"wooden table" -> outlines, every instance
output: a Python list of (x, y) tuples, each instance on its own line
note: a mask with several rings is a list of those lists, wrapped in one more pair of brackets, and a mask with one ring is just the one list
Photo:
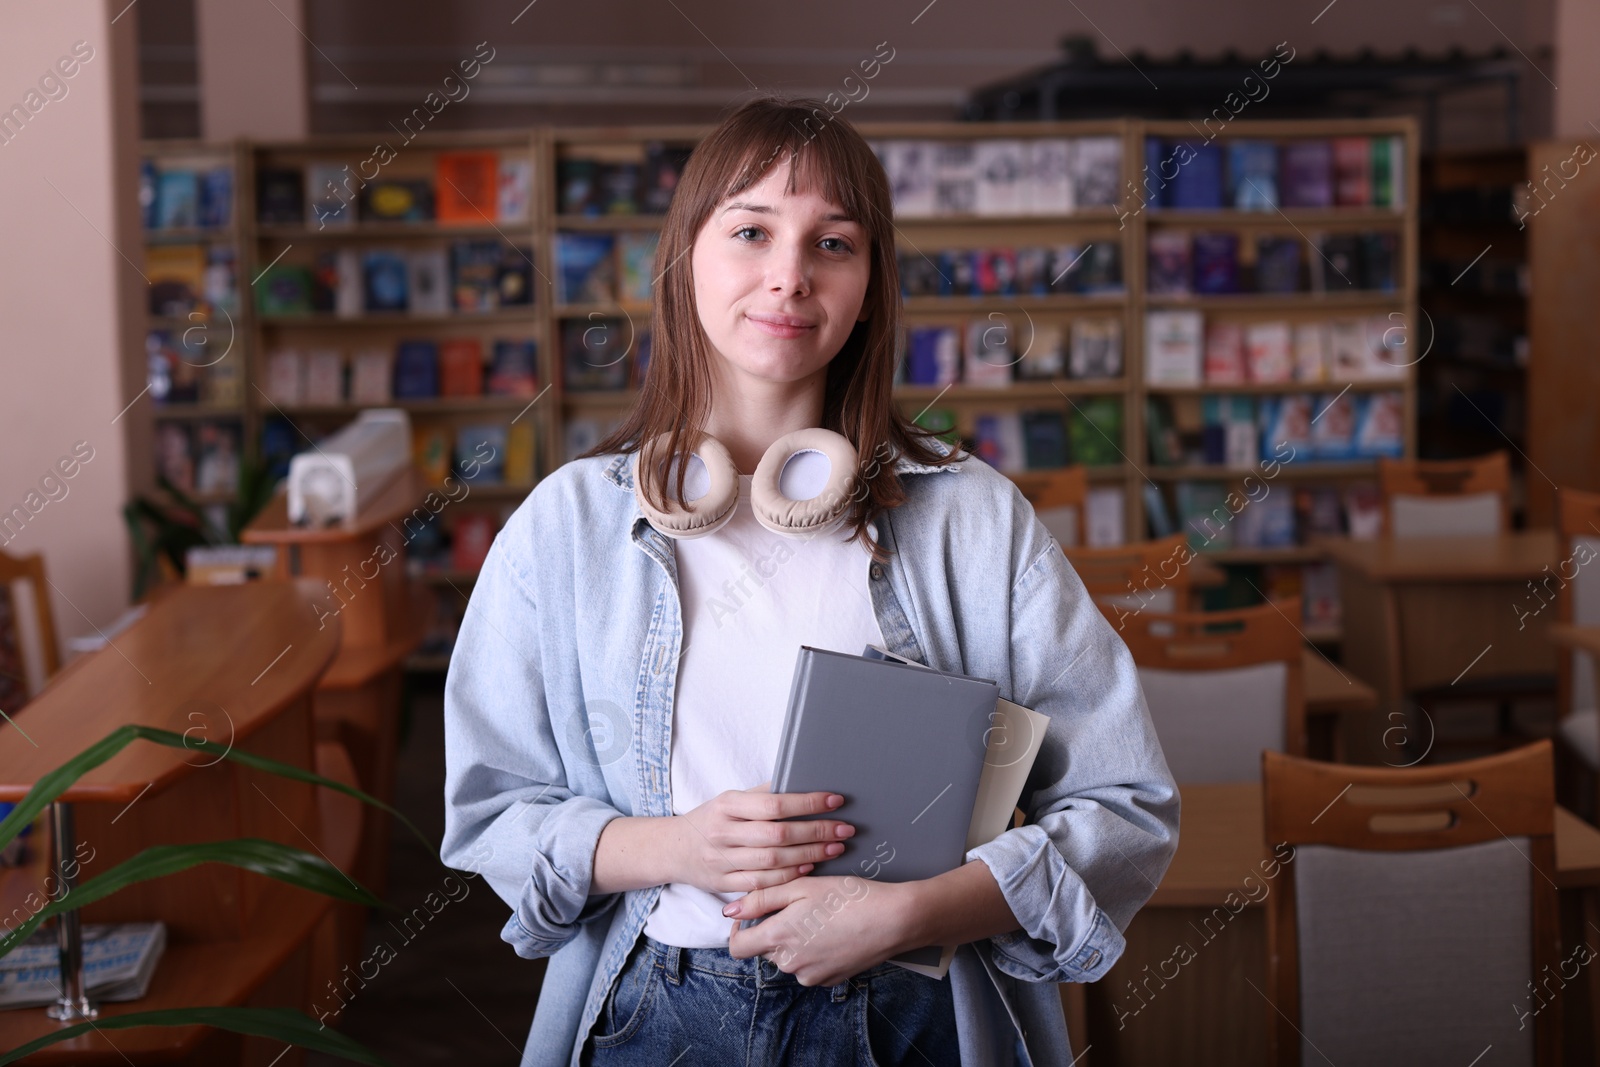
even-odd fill
[(1542, 575), (1559, 560), (1555, 531), (1534, 529), (1487, 537), (1389, 538), (1367, 541), (1331, 538), (1316, 541), (1339, 566), (1344, 619), (1341, 657), (1346, 668), (1375, 687), (1383, 712), (1401, 709), (1406, 694), (1420, 689), (1449, 686), (1461, 681), (1555, 672), (1556, 658), (1546, 636), (1555, 611), (1519, 615), (1517, 607), (1533, 608), (1526, 582)]
[(1320, 714), (1371, 711), (1377, 707), (1378, 696), (1375, 690), (1349, 671), (1336, 666), (1314, 649), (1307, 648), (1302, 651), (1304, 696), (1307, 714)]
[[(139, 722), (308, 768), (315, 767), (310, 693), (339, 648), (339, 626), (320, 627), (312, 605), (322, 593), (319, 582), (259, 582), (236, 586), (180, 587), (154, 603), (147, 614), (104, 649), (77, 662), (0, 729), (0, 800), (18, 800), (41, 777), (120, 725)], [(147, 995), (137, 1002), (99, 1004), (101, 1016), (197, 1005), (237, 1005), (249, 999), (300, 1007), (308, 995), (309, 938), (329, 911), (330, 900), (236, 868), (209, 864), (133, 886), (81, 910), (85, 922), (164, 921), (169, 943)], [(174, 749), (138, 740), (62, 794), (74, 813), (82, 880), (100, 873), (150, 846), (256, 836), (307, 849), (324, 841), (322, 819), (329, 806), (312, 786), (253, 771), (201, 749)], [(243, 1043), (235, 1037), (192, 1027), (134, 1029), (74, 1038), (29, 1058), (28, 1063), (235, 1062)], [(41, 1007), (0, 1012), (0, 1048), (10, 1048), (58, 1028)], [(8, 915), (39, 887), (37, 866), (0, 876), (0, 905)]]
[[(1129, 925), (1126, 953), (1104, 980), (1088, 988), (1090, 1060), (1097, 1067), (1113, 1064), (1177, 1063), (1181, 1064), (1265, 1064), (1266, 958), (1264, 902), (1273, 890), (1274, 879), (1263, 876), (1263, 863), (1271, 856), (1265, 844), (1261, 786), (1248, 784), (1182, 786), (1182, 816), (1178, 851), (1145, 910)], [(1600, 831), (1559, 806), (1555, 814), (1556, 883), (1565, 892), (1600, 887)], [(1195, 957), (1173, 972), (1174, 947), (1191, 945)], [(1276, 878), (1287, 877), (1291, 864), (1278, 867)]]
[(1585, 626), (1557, 623), (1547, 627), (1548, 637), (1555, 645), (1577, 651), (1585, 652), (1600, 659), (1600, 626), (1589, 625)]

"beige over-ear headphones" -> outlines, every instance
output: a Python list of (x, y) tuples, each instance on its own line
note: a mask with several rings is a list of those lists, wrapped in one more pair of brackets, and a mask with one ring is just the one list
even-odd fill
[[(858, 460), (856, 449), (845, 436), (823, 428), (808, 428), (788, 433), (774, 442), (761, 458), (751, 482), (751, 506), (758, 523), (776, 533), (796, 537), (812, 533), (839, 520), (847, 509)], [(633, 455), (633, 475), (636, 498), (643, 513), (657, 531), (671, 538), (690, 539), (716, 532), (732, 518), (739, 497), (737, 469), (725, 446), (707, 434), (689, 456), (684, 491), (694, 510), (669, 497), (676, 485), (676, 463), (668, 470), (668, 506), (664, 511), (652, 505), (644, 493), (641, 466), (664, 455), (670, 436), (662, 433)]]

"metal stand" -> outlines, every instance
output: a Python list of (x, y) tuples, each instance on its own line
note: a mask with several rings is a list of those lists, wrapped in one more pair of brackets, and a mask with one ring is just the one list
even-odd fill
[[(62, 980), (61, 997), (45, 1011), (49, 1017), (65, 1023), (95, 1018), (100, 1013), (87, 996), (83, 959), (80, 915), (78, 909), (73, 908), (61, 913), (58, 919), (58, 946)], [(73, 812), (70, 803), (51, 804), (56, 875), (60, 882), (63, 900), (74, 889), (76, 869)]]

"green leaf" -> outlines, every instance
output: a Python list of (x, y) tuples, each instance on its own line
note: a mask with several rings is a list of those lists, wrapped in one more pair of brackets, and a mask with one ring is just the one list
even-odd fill
[(95, 1020), (62, 1028), (0, 1055), (0, 1067), (17, 1061), (53, 1044), (93, 1031), (130, 1029), (148, 1026), (174, 1027), (203, 1025), (230, 1032), (267, 1038), (374, 1067), (390, 1067), (389, 1062), (343, 1034), (324, 1027), (308, 1016), (287, 1008), (193, 1007), (104, 1016)]
[[(0, 824), (0, 848), (4, 847), (83, 775), (112, 758), (136, 738), (176, 748), (209, 753), (221, 747), (202, 738), (195, 740), (171, 731), (135, 724), (126, 724), (117, 728), (60, 766), (43, 776)], [(318, 775), (308, 770), (252, 753), (230, 748), (220, 755), (241, 764), (283, 777), (333, 789), (388, 812), (403, 824), (424, 846), (437, 853), (438, 849), (414, 824), (395, 808), (356, 788)]]
[(152, 846), (107, 871), (72, 888), (69, 892), (47, 905), (0, 940), (0, 958), (10, 952), (44, 922), (62, 912), (86, 906), (139, 882), (167, 876), (206, 863), (220, 863), (258, 873), (309, 891), (371, 907), (386, 907), (383, 901), (353, 881), (325, 859), (276, 841), (252, 838)]

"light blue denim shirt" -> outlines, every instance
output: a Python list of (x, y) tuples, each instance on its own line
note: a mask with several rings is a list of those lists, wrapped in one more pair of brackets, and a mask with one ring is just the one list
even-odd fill
[[(479, 872), (513, 910), (500, 935), (524, 958), (550, 956), (522, 1067), (577, 1067), (581, 1047), (661, 888), (590, 896), (596, 839), (612, 817), (671, 815), (669, 744), (682, 630), (674, 545), (645, 520), (634, 498), (630, 457), (614, 455), (569, 462), (541, 481), (494, 540), (461, 626), (445, 687), (446, 821), (440, 856), (449, 867)], [(1021, 799), (1026, 823), (965, 854), (988, 865), (1022, 929), (960, 947), (950, 968), (964, 1065), (1067, 1064), (1071, 1059), (1057, 984), (1102, 978), (1124, 949), (1122, 931), (1159, 883), (1176, 847), (1180, 800), (1157, 739), (1128, 650), (1087, 594), (1059, 547), (1010, 480), (974, 457), (940, 468), (900, 458), (894, 459), (909, 499), (877, 520), (877, 537), (893, 554), (884, 566), (867, 562), (874, 609), (889, 650), (934, 667), (994, 680), (1005, 697), (1047, 715), (1052, 720)]]

